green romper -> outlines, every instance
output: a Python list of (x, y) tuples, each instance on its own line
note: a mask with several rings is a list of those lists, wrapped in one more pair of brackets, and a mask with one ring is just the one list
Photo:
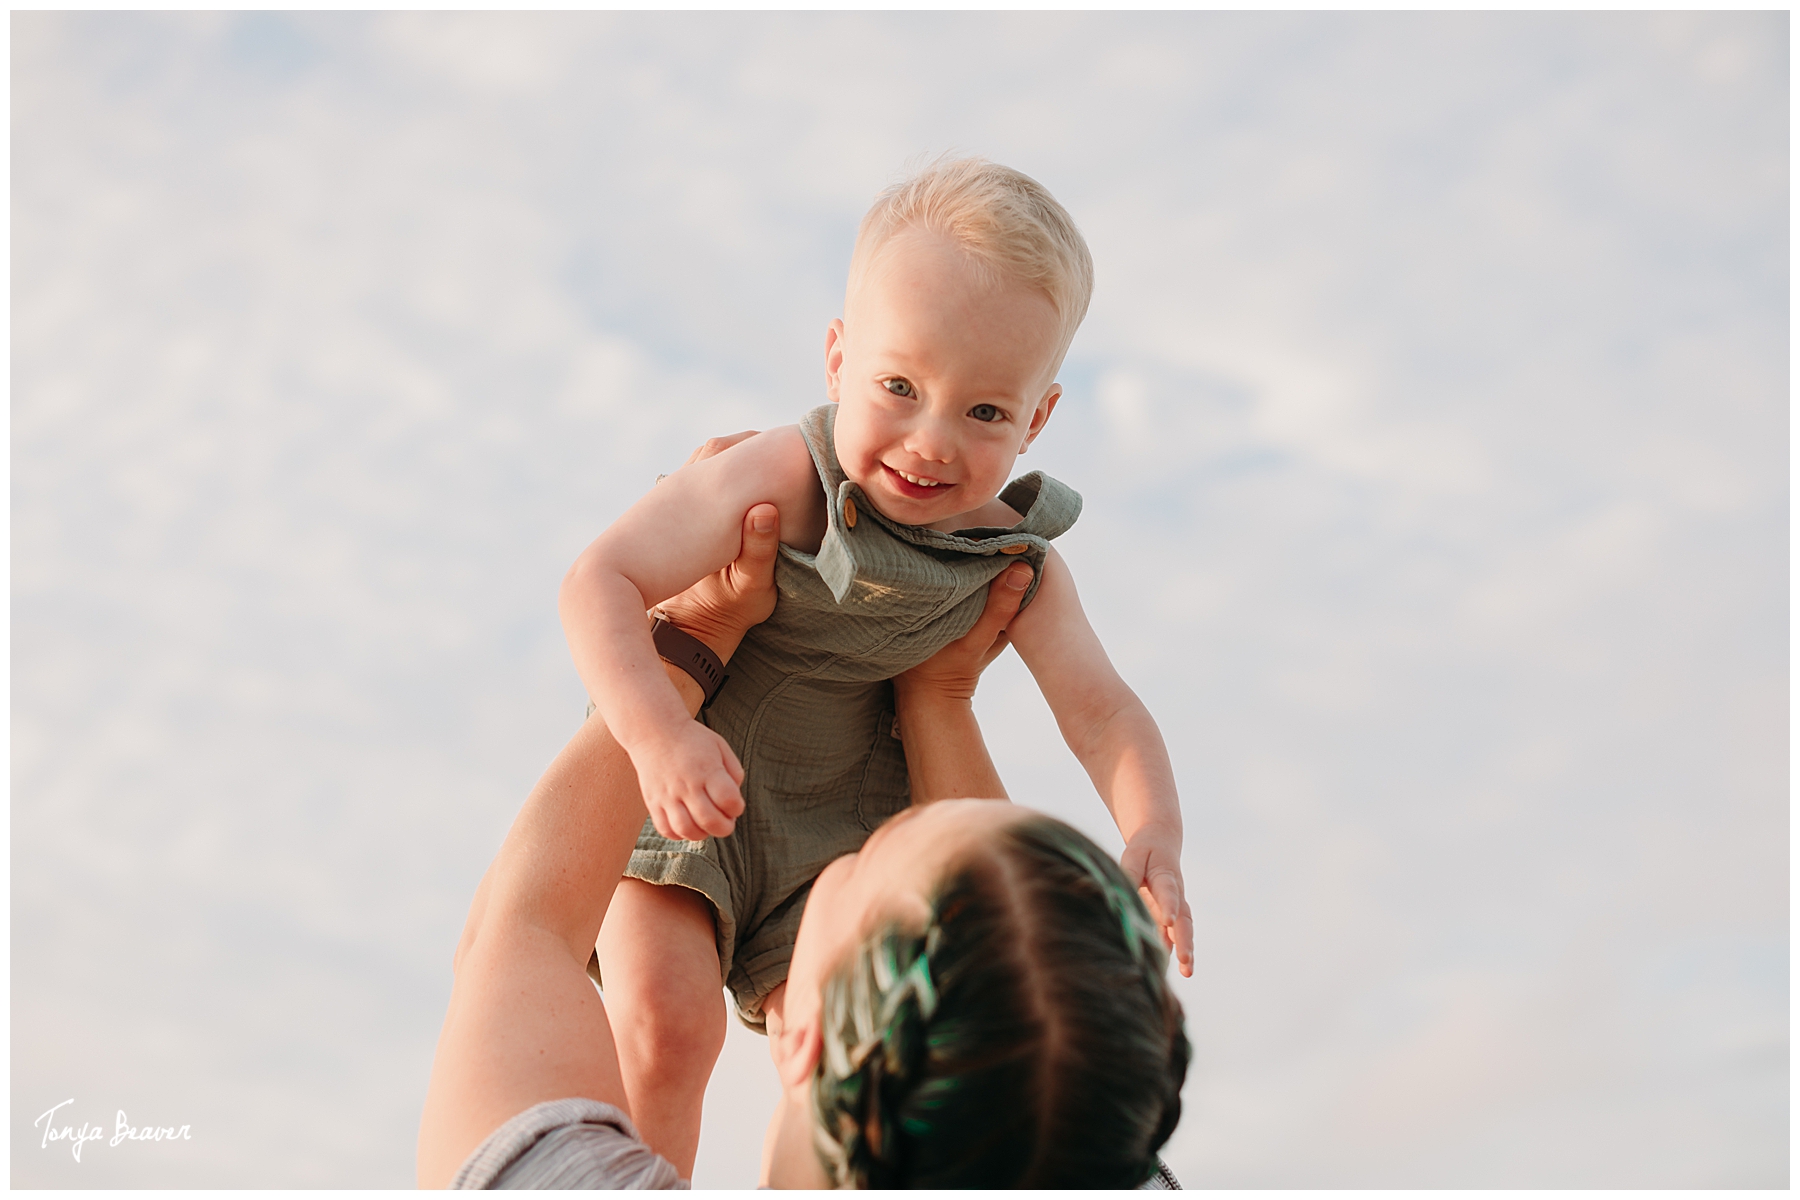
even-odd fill
[(1082, 506), (1078, 493), (1037, 471), (1012, 482), (1000, 497), (1025, 519), (1011, 529), (975, 528), (953, 534), (890, 522), (843, 473), (834, 451), (835, 403), (808, 411), (800, 425), (825, 492), (829, 526), (816, 556), (781, 545), (775, 572), (779, 600), (771, 618), (750, 631), (727, 666), (728, 679), (700, 718), (728, 742), (744, 767), (744, 809), (731, 836), (694, 842), (665, 839), (646, 820), (626, 873), (630, 877), (696, 889), (713, 903), (720, 968), (744, 1023), (761, 1031), (763, 997), (785, 979), (805, 900), (818, 873), (835, 858), (857, 850), (881, 821), (910, 804), (903, 748), (895, 733), (892, 679), (969, 631), (984, 610), (988, 583), (1013, 561), (1029, 562), (1035, 571), (1025, 602), (1034, 595), (1050, 541), (1072, 526)]

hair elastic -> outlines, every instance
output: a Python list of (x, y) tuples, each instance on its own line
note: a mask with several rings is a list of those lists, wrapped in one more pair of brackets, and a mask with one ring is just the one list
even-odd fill
[(1150, 950), (1152, 963), (1159, 970), (1166, 966), (1166, 954), (1158, 930), (1149, 917), (1135, 889), (1128, 890), (1104, 870), (1084, 851), (1076, 847), (1065, 845), (1058, 848), (1072, 861), (1083, 868), (1099, 887), (1106, 902), (1120, 922), (1122, 939), (1133, 958), (1140, 966), (1145, 965), (1145, 951)]

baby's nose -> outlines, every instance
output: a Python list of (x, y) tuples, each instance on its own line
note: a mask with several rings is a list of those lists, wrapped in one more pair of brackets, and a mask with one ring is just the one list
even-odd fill
[(955, 460), (956, 440), (953, 430), (944, 422), (933, 420), (924, 420), (914, 427), (906, 443), (906, 449), (925, 461), (947, 463)]

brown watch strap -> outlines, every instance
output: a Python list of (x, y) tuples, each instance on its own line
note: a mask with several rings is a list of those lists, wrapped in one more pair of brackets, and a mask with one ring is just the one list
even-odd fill
[(714, 652), (699, 640), (658, 615), (652, 625), (653, 642), (660, 657), (689, 674), (701, 688), (704, 694), (703, 709), (710, 704), (728, 677), (725, 673), (723, 663)]

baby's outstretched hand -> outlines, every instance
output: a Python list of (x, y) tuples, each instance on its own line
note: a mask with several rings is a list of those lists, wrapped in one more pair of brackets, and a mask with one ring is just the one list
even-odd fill
[(736, 756), (723, 738), (699, 722), (687, 721), (633, 755), (643, 799), (657, 831), (666, 838), (696, 841), (710, 836), (729, 837), (744, 806), (739, 787), (745, 775)]
[(1121, 866), (1127, 876), (1139, 885), (1139, 891), (1152, 917), (1161, 929), (1166, 946), (1173, 950), (1182, 975), (1191, 977), (1193, 970), (1193, 931), (1191, 911), (1185, 897), (1180, 861), (1180, 837), (1148, 825), (1136, 834), (1127, 845), (1121, 859)]

